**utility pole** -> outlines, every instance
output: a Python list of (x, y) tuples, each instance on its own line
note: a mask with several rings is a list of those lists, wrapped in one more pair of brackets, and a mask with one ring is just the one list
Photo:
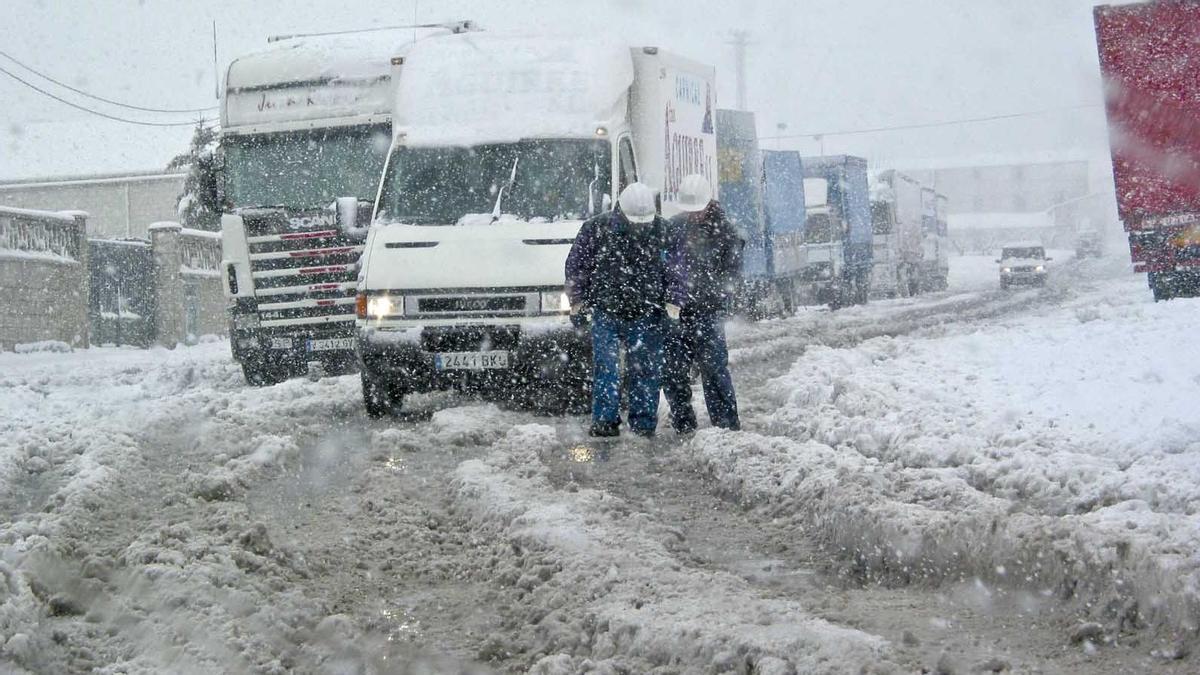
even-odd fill
[(731, 44), (734, 48), (736, 88), (736, 105), (739, 110), (747, 110), (746, 91), (746, 55), (749, 42), (749, 31), (740, 29), (732, 31), (732, 39), (726, 44)]
[(221, 85), (220, 74), (218, 62), (217, 43), (217, 28), (215, 18), (212, 22), (213, 67), (214, 71), (214, 82), (215, 98), (220, 101)]

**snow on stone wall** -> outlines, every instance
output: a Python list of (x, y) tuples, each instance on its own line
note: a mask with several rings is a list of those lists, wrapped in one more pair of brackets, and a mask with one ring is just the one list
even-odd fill
[(58, 341), (77, 346), (87, 346), (89, 341), (87, 309), (88, 303), (87, 252), (84, 244), (86, 216), (0, 207), (0, 288), (5, 290), (0, 296), (0, 350), (12, 350), (17, 344)]

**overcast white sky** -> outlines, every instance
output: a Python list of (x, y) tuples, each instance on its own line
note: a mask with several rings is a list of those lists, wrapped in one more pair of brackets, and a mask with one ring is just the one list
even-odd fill
[[(1091, 18), (1092, 0), (694, 0), (499, 0), (424, 0), (313, 0), (289, 3), (254, 0), (4, 0), (6, 20), (0, 27), (0, 49), (36, 68), (93, 93), (134, 104), (164, 108), (215, 105), (210, 21), (217, 20), (221, 68), (237, 54), (263, 46), (270, 34), (340, 30), (410, 22), (415, 14), (422, 21), (472, 17), (491, 30), (517, 27), (585, 34), (603, 31), (627, 37), (634, 44), (655, 44), (717, 65), (722, 106), (734, 104), (733, 53), (727, 43), (731, 28), (750, 30), (748, 106), (759, 114), (760, 133), (816, 133), (912, 124), (1087, 105), (1094, 106), (1015, 120), (896, 132), (824, 137), (824, 152), (864, 154), (876, 165), (976, 161), (982, 157), (1105, 156), (1106, 138)], [(45, 98), (0, 74), (0, 179), (158, 169), (187, 143), (190, 129), (154, 129), (104, 121)], [(768, 147), (792, 147), (814, 155), (821, 147), (811, 137), (763, 142)], [(69, 96), (116, 114), (159, 120), (165, 116), (139, 115)], [(22, 74), (12, 63), (0, 58), (0, 67)]]

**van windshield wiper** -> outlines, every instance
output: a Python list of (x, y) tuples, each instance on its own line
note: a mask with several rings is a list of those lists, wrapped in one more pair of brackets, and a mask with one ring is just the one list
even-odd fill
[(507, 183), (500, 188), (492, 213), (492, 222), (494, 223), (500, 219), (501, 213), (501, 204), (506, 191), (510, 189), (515, 181), (516, 172), (519, 162), (519, 155), (514, 160)]

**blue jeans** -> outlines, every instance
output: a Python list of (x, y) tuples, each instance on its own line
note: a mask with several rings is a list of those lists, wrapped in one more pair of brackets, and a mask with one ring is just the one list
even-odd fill
[(698, 364), (709, 418), (713, 426), (730, 429), (740, 428), (736, 397), (728, 364), (728, 356), (723, 317), (711, 314), (696, 316), (686, 314), (678, 321), (668, 322), (666, 342), (666, 362), (663, 375), (663, 388), (671, 410), (672, 427), (678, 432), (691, 432), (697, 427), (696, 415), (691, 402), (692, 396), (690, 370), (693, 363)]
[(663, 356), (662, 318), (651, 317), (627, 321), (598, 310), (592, 316), (593, 370), (593, 422), (619, 423), (621, 380), (619, 368), (619, 349), (623, 345), (626, 351), (626, 367), (629, 380), (629, 408), (628, 419), (630, 427), (639, 431), (652, 431), (656, 428), (660, 383), (660, 366)]

